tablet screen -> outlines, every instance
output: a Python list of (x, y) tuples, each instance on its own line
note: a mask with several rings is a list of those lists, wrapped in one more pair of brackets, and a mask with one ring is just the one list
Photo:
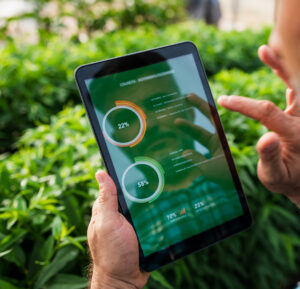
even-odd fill
[(193, 236), (225, 223), (242, 215), (243, 211), (238, 195), (211, 112), (209, 102), (202, 84), (193, 54), (187, 54), (141, 67), (90, 79), (85, 80), (100, 127), (105, 138), (106, 144), (128, 207), (142, 249), (145, 256), (166, 248)]

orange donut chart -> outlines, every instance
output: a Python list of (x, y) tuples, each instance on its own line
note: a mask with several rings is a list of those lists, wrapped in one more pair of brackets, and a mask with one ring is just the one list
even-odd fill
[[(115, 101), (116, 107), (113, 108), (108, 111), (104, 117), (103, 122), (104, 135), (107, 140), (114, 145), (121, 147), (132, 147), (138, 144), (143, 138), (145, 134), (146, 130), (146, 116), (144, 112), (140, 107), (133, 103), (129, 101), (121, 100), (117, 100), (119, 101)], [(128, 142), (118, 142), (110, 137), (107, 133), (105, 129), (105, 124), (107, 117), (112, 111), (113, 111), (118, 109), (126, 109), (130, 110), (134, 112), (138, 118), (140, 122), (140, 129), (138, 133), (134, 139)]]

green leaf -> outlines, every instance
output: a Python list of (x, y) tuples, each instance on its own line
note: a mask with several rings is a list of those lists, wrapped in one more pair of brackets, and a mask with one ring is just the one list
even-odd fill
[(10, 253), (13, 249), (11, 247), (11, 249), (4, 251), (0, 253), (0, 258)]
[(59, 240), (61, 235), (62, 229), (62, 221), (60, 217), (61, 216), (56, 216), (53, 221), (52, 224), (52, 233), (56, 240)]
[(151, 278), (158, 282), (161, 285), (165, 288), (170, 289), (174, 289), (174, 288), (165, 278), (159, 271), (153, 271), (151, 274)]
[(43, 247), (44, 243), (42, 240), (38, 239), (37, 239), (34, 244), (32, 251), (30, 255), (29, 262), (28, 275), (30, 279), (33, 279), (39, 271), (41, 267), (41, 265), (36, 262), (39, 261), (43, 258), (42, 246)]
[(11, 229), (18, 220), (18, 219), (19, 218), (15, 217), (11, 219), (7, 222), (7, 230), (11, 230)]
[(18, 229), (11, 234), (3, 238), (0, 242), (0, 252), (4, 251), (9, 247), (18, 242), (27, 234), (26, 230), (20, 229)]
[(61, 249), (57, 252), (52, 262), (45, 266), (42, 270), (37, 279), (37, 280), (34, 285), (34, 289), (38, 289), (42, 288), (45, 283), (52, 277), (62, 270), (68, 263), (76, 258), (78, 254), (78, 249), (77, 249), (72, 246), (68, 246)]
[(76, 227), (76, 230), (79, 230), (79, 232), (83, 233), (85, 230), (84, 224), (82, 218), (81, 219), (80, 207), (77, 200), (74, 196), (70, 195), (66, 195), (63, 200), (64, 202), (64, 206), (66, 210), (66, 214), (68, 218), (68, 222), (72, 225)]
[(272, 208), (272, 210), (276, 212), (279, 215), (287, 220), (296, 224), (300, 223), (299, 222), (299, 218), (298, 220), (297, 216), (290, 212), (279, 206), (274, 205)]
[(22, 196), (18, 196), (15, 201), (15, 206), (17, 210), (25, 211), (27, 209), (27, 205), (25, 200)]
[(49, 261), (53, 254), (54, 250), (54, 243), (55, 241), (53, 236), (51, 235), (50, 235), (43, 245), (41, 250), (43, 254), (43, 261), (45, 262)]
[(75, 246), (81, 250), (82, 252), (86, 252), (85, 251), (84, 247), (79, 243), (81, 242), (85, 242), (87, 241), (87, 237), (83, 236), (81, 236), (73, 238), (69, 236), (63, 238), (61, 243), (59, 244), (58, 248), (65, 247), (63, 246), (71, 245), (71, 244)]
[(10, 283), (6, 281), (2, 280), (0, 280), (0, 288), (3, 289), (20, 289), (20, 287), (17, 287)]
[(13, 249), (10, 254), (7, 254), (4, 258), (8, 261), (14, 263), (19, 267), (23, 267), (25, 263), (26, 259), (25, 253), (24, 252), (22, 248), (18, 245), (14, 245)]
[(48, 289), (76, 289), (87, 288), (88, 284), (88, 280), (86, 278), (75, 275), (69, 274), (58, 274), (57, 276), (50, 281), (49, 282), (45, 288)]

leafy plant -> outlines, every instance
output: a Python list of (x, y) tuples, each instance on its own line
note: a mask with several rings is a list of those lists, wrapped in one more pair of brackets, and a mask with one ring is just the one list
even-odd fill
[(254, 47), (266, 42), (269, 33), (268, 29), (255, 33), (250, 31), (238, 32), (222, 32), (213, 27), (209, 27), (197, 22), (187, 22), (160, 29), (150, 26), (144, 26), (134, 30), (124, 30), (108, 34), (92, 39), (86, 43), (62, 42), (60, 38), (51, 38), (47, 44), (27, 45), (18, 44), (13, 42), (0, 49), (1, 58), (0, 73), (0, 152), (15, 150), (13, 145), (24, 129), (42, 123), (48, 123), (51, 116), (61, 110), (64, 105), (68, 104), (72, 105), (80, 102), (73, 76), (75, 68), (84, 63), (96, 61), (154, 47), (166, 45), (187, 40), (195, 42), (202, 56), (208, 75), (211, 76), (223, 69), (238, 68), (247, 71), (253, 71), (262, 65), (258, 59)]
[(66, 28), (71, 21), (73, 27), (69, 29), (69, 34), (73, 35), (73, 39), (79, 40), (82, 34), (89, 36), (105, 32), (114, 31), (128, 27), (136, 27), (147, 22), (159, 27), (165, 26), (166, 24), (185, 19), (186, 17), (185, 4), (185, 0), (166, 0), (162, 1), (154, 0), (100, 0), (96, 1), (76, 0), (25, 0), (32, 5), (31, 11), (11, 18), (3, 19), (4, 23), (3, 34), (9, 34), (9, 25), (11, 21), (19, 21), (23, 19), (31, 19), (36, 22), (38, 29), (38, 33), (41, 41), (46, 41), (49, 36), (57, 34), (66, 36)]
[(90, 133), (86, 118), (82, 117), (84, 113), (83, 108), (77, 107), (73, 109), (66, 109), (58, 117), (53, 117), (51, 125), (42, 125), (36, 129), (27, 131), (20, 141), (20, 151), (10, 157), (3, 155), (0, 167), (1, 182), (0, 189), (1, 193), (0, 226), (0, 249), (1, 255), (0, 264), (0, 276), (6, 276), (4, 280), (19, 288), (72, 288), (85, 288), (87, 284), (86, 279), (77, 276), (85, 273), (87, 264), (86, 245), (86, 226), (89, 216), (91, 203), (95, 198), (97, 191), (95, 184), (90, 182), (93, 177), (96, 168), (101, 167), (101, 161), (93, 138)]
[[(0, 284), (3, 289), (25, 288), (69, 288), (73, 289), (85, 287), (88, 261), (85, 242), (86, 230), (91, 211), (91, 206), (98, 192), (93, 173), (102, 166), (97, 147), (91, 132), (82, 107), (66, 108), (56, 116), (51, 117), (50, 124), (41, 125), (36, 128), (27, 130), (17, 144), (18, 151), (11, 155), (2, 155), (0, 162), (0, 233)], [(282, 288), (290, 275), (297, 272), (300, 265), (299, 210), (282, 196), (271, 194), (259, 182), (256, 175), (257, 156), (255, 150), (255, 142), (265, 130), (259, 123), (220, 108), (220, 113), (244, 189), (247, 195), (254, 219), (253, 227), (247, 231), (153, 273), (147, 285), (147, 289), (158, 288), (204, 288), (226, 289), (255, 288), (259, 289)], [(222, 71), (212, 78), (211, 83), (215, 94), (240, 94), (257, 98), (267, 97), (283, 108), (284, 102), (284, 86), (268, 69), (262, 69), (250, 74), (238, 70)]]

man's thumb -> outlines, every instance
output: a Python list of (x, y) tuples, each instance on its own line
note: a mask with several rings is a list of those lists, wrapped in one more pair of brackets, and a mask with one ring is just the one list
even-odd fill
[(99, 209), (101, 210), (101, 214), (113, 213), (118, 212), (118, 203), (116, 186), (111, 178), (106, 172), (102, 171), (98, 171), (96, 174), (96, 178), (98, 183), (99, 183)]

